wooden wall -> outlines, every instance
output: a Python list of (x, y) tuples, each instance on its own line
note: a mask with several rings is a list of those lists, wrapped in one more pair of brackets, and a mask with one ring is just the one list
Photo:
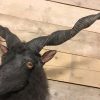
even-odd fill
[(98, 0), (47, 0), (49, 1), (53, 1), (58, 3), (70, 5), (75, 6), (81, 7), (86, 9), (90, 9), (100, 11), (100, 1)]
[[(86, 4), (84, 1), (79, 0), (76, 2), (80, 1), (82, 2), (81, 4), (73, 2), (76, 0), (69, 1), (71, 0), (49, 0), (51, 1), (42, 0), (0, 0), (0, 24), (4, 26), (6, 26), (14, 33), (19, 36), (22, 40), (27, 41), (31, 40), (31, 39), (39, 36), (51, 34), (53, 32), (60, 29), (68, 29), (72, 27), (79, 18), (92, 14), (95, 14), (99, 12), (100, 8), (98, 4), (100, 4), (99, 0), (90, 0), (96, 3), (95, 4), (89, 3)], [(49, 62), (45, 65), (45, 68), (48, 78), (49, 79), (61, 81), (74, 83), (79, 84), (92, 86), (100, 88), (100, 21), (97, 21), (90, 27), (80, 32), (77, 36), (61, 45), (53, 47), (45, 47), (43, 51), (41, 53), (49, 49), (56, 49), (58, 52), (54, 58)], [(91, 1), (87, 0), (87, 3)], [(61, 3), (67, 3), (66, 4), (61, 4)], [(81, 6), (82, 7), (75, 7), (77, 6)], [(52, 1), (57, 1), (55, 2), (50, 2)], [(70, 6), (72, 5), (76, 5), (76, 6)], [(67, 5), (68, 4), (72, 4), (71, 5)], [(62, 2), (58, 3), (56, 2)]]
[(49, 81), (50, 91), (51, 97), (50, 95), (51, 99), (49, 100), (99, 100), (100, 98), (100, 89), (93, 88), (81, 86), (72, 84), (65, 83), (54, 81)]

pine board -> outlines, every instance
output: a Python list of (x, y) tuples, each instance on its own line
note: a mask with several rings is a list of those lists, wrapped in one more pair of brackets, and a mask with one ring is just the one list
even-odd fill
[[(41, 21), (46, 23), (50, 23), (64, 26), (72, 27), (79, 18), (92, 14), (98, 13), (100, 11), (91, 10), (77, 7), (66, 5), (61, 4), (47, 1), (45, 0), (16, 0), (1, 0), (0, 3), (0, 13), (9, 15), (14, 16), (20, 17), (21, 18), (34, 20)], [(100, 21), (98, 21), (89, 28), (87, 30), (91, 31), (98, 32), (100, 33), (100, 28), (99, 30), (100, 22)]]
[(100, 10), (100, 1), (98, 0), (48, 0), (50, 1), (54, 1), (60, 3), (67, 4), (75, 6), (82, 7), (88, 9)]

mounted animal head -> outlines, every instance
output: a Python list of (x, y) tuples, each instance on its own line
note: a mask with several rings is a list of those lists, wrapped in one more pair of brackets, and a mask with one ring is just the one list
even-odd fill
[[(44, 46), (53, 46), (61, 44), (70, 39), (74, 36), (80, 31), (85, 28), (89, 27), (92, 24), (98, 19), (100, 19), (100, 13), (98, 14), (92, 15), (82, 18), (76, 23), (72, 29), (66, 30), (60, 30), (55, 32), (48, 36), (44, 36), (36, 38), (26, 43), (21, 42), (21, 40), (15, 35), (11, 32), (10, 31), (8, 28), (0, 26), (0, 36), (6, 40), (7, 47), (6, 47), (2, 45), (0, 47), (4, 54), (3, 53), (2, 60), (2, 64), (0, 67), (0, 95), (2, 95), (11, 92), (18, 91), (22, 89), (27, 85), (30, 80), (30, 76), (32, 73), (34, 77), (35, 76), (39, 74), (41, 78), (45, 75), (43, 69), (43, 65), (48, 61), (53, 58), (53, 56), (57, 53), (55, 52), (57, 51), (53, 50), (48, 51), (42, 55), (40, 55), (40, 51), (42, 50)], [(32, 79), (35, 80), (37, 79)]]
[[(0, 35), (6, 40), (7, 46), (7, 47), (3, 45), (0, 45), (1, 51), (3, 52), (2, 59), (2, 65), (0, 67), (0, 95), (2, 95), (6, 93), (11, 92), (17, 91), (23, 88), (28, 84), (31, 73), (35, 76), (37, 72), (37, 74), (38, 77), (37, 78), (39, 77), (38, 72), (40, 71), (39, 75), (43, 74), (43, 65), (51, 59), (56, 53), (56, 51), (55, 50), (51, 50), (44, 53), (42, 56), (39, 54), (38, 47), (35, 47), (31, 48), (31, 43), (34, 44), (32, 40), (32, 42), (25, 43), (21, 42), (21, 41), (17, 36), (10, 32), (7, 28), (0, 26), (1, 33)], [(34, 73), (32, 72), (36, 69), (38, 69), (36, 73), (35, 71)]]

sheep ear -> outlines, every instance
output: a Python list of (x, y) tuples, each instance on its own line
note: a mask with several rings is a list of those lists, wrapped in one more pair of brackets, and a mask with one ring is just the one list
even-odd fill
[(43, 57), (41, 57), (43, 64), (44, 64), (53, 58), (54, 56), (57, 52), (56, 50), (50, 50), (46, 52), (41, 56)]
[(8, 48), (5, 46), (0, 44), (0, 49), (2, 52), (4, 54), (8, 52)]

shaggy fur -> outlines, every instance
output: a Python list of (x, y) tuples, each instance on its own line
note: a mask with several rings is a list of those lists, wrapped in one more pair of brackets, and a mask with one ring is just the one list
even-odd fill
[[(11, 68), (12, 68), (11, 70), (12, 72), (13, 70), (15, 74), (19, 73), (18, 76), (23, 76), (22, 78), (18, 77), (16, 77), (16, 80), (21, 81), (16, 83), (15, 90), (11, 91), (8, 90), (8, 92), (6, 91), (4, 91), (4, 94), (0, 95), (0, 100), (46, 100), (46, 99), (49, 95), (48, 90), (48, 86), (45, 73), (43, 68), (43, 64), (41, 58), (40, 60), (41, 56), (39, 54), (35, 54), (35, 56), (32, 51), (28, 48), (24, 46), (25, 45), (25, 42), (24, 45), (22, 43), (22, 46), (17, 44), (18, 45), (14, 48), (13, 46), (13, 49), (6, 54), (5, 54), (3, 59), (4, 59), (3, 63), (5, 63), (0, 67), (2, 68), (1, 71), (3, 71), (3, 68), (2, 67), (7, 64), (7, 63), (12, 61), (12, 59), (16, 58), (16, 55), (20, 55), (20, 54), (24, 56), (20, 58), (19, 59), (18, 63), (21, 59), (21, 58), (26, 59), (24, 58), (28, 59), (30, 58), (34, 61), (32, 61), (34, 65), (34, 68), (32, 70), (26, 69), (23, 68), (26, 67), (26, 65), (24, 65), (24, 62), (21, 67), (24, 69), (22, 70), (26, 72), (22, 73), (18, 71), (20, 70), (16, 68), (13, 68), (16, 69), (15, 72), (12, 67), (9, 67), (9, 66), (4, 70), (7, 70)], [(19, 85), (23, 82), (22, 81), (26, 82), (24, 80), (28, 81), (22, 86), (20, 86), (20, 89), (17, 89), (16, 87), (18, 87), (17, 85)], [(5, 79), (6, 85), (10, 83), (8, 82), (10, 81), (6, 80)], [(12, 80), (15, 76), (13, 73)], [(9, 59), (6, 57), (9, 57), (8, 55), (10, 55), (10, 57)], [(15, 67), (17, 66), (13, 65), (11, 66)], [(23, 75), (26, 74), (27, 74), (27, 76)], [(6, 78), (8, 75), (5, 75)], [(2, 75), (4, 75), (3, 72)], [(9, 78), (11, 78), (11, 77), (7, 77)], [(11, 53), (12, 51), (12, 55)], [(21, 62), (22, 64), (22, 61)]]

